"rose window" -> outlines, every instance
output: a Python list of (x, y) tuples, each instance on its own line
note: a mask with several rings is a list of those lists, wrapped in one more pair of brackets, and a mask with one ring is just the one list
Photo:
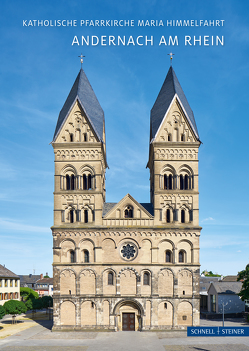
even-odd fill
[(132, 243), (126, 243), (124, 246), (123, 244), (120, 251), (123, 259), (130, 260), (135, 258), (137, 253), (137, 249), (135, 245)]

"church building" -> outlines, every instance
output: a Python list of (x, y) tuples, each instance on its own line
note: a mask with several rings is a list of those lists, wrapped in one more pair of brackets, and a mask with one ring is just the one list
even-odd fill
[(85, 329), (125, 331), (160, 330), (199, 324), (199, 239), (201, 228), (199, 224), (198, 159), (198, 149), (201, 144), (193, 112), (187, 100), (175, 73), (171, 65), (151, 112), (150, 119), (150, 137), (148, 167), (150, 171), (150, 203), (141, 203), (128, 194), (116, 203), (106, 203), (105, 172), (107, 167), (106, 152), (105, 121), (104, 113), (83, 69), (79, 73), (59, 115), (52, 143), (55, 157), (54, 204), (54, 224), (52, 228), (53, 241), (54, 311), (54, 330), (70, 329), (75, 330)]

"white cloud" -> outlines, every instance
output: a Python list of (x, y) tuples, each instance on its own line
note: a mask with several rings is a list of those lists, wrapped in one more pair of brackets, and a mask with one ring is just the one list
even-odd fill
[(201, 223), (207, 221), (214, 221), (215, 219), (211, 217), (209, 217), (207, 218), (202, 220)]

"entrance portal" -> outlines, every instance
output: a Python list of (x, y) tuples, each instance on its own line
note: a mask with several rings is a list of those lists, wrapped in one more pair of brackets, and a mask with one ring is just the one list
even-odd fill
[(135, 313), (122, 313), (122, 330), (125, 331), (135, 331)]
[(116, 330), (119, 331), (138, 331), (142, 330), (142, 319), (144, 315), (144, 311), (143, 308), (139, 302), (133, 299), (129, 299), (131, 300), (122, 300), (118, 302), (115, 306), (113, 310), (113, 314), (115, 317), (115, 322)]

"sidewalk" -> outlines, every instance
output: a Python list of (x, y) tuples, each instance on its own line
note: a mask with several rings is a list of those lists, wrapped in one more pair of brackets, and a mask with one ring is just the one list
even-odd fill
[[(51, 332), (52, 322), (47, 320), (33, 321), (27, 320), (20, 316), (20, 323), (17, 323), (17, 328), (22, 324), (27, 326), (27, 330), (15, 329), (15, 334), (1, 339), (1, 330), (0, 333), (0, 350), (3, 351), (128, 351), (167, 351), (249, 351), (249, 338), (245, 337), (187, 337), (186, 330), (171, 330), (159, 332), (79, 332)], [(201, 326), (222, 326), (222, 321), (206, 320), (201, 319)], [(225, 326), (245, 326), (245, 320), (234, 320), (225, 320)]]
[(12, 315), (7, 315), (3, 317), (4, 318), (0, 320), (0, 340), (20, 332), (29, 328), (37, 325), (38, 321), (37, 320), (41, 321), (44, 320), (48, 320), (48, 314), (47, 316), (45, 309), (44, 311), (40, 311), (35, 313), (35, 314), (30, 313), (20, 314), (22, 315), (17, 315), (15, 319), (15, 324), (11, 323), (13, 322)]

